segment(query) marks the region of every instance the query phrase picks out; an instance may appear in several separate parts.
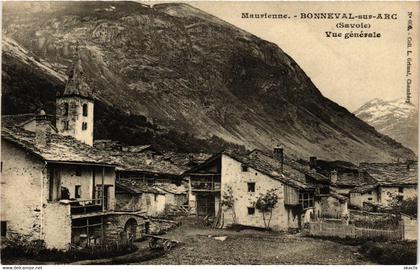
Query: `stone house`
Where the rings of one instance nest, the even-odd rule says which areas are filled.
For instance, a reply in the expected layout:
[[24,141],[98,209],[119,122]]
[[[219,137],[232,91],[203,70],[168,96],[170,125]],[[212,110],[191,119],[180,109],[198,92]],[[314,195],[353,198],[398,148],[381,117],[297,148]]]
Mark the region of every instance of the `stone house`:
[[[185,173],[186,178],[189,179],[190,190],[189,199],[190,206],[197,216],[208,216],[212,217],[221,216],[225,227],[235,224],[256,227],[264,227],[262,213],[255,208],[255,204],[260,194],[263,194],[270,190],[275,190],[279,200],[273,211],[271,223],[271,228],[275,230],[287,230],[291,228],[299,228],[301,224],[301,218],[307,210],[314,207],[314,188],[306,184],[304,174],[283,162],[283,148],[275,148],[274,153],[279,161],[275,163],[268,161],[266,157],[256,152],[246,155],[227,153],[215,154],[205,162],[193,168]],[[225,194],[229,194],[230,189],[235,204],[232,209],[222,205],[221,200]]]
[[137,212],[144,215],[151,216],[157,216],[160,214],[164,213],[166,207],[171,206],[179,206],[187,204],[187,187],[184,185],[177,186],[174,184],[169,184],[165,183],[149,185],[139,181],[124,179],[119,179],[116,183],[116,209],[120,211]]
[[362,170],[376,181],[376,184],[368,185],[363,185],[350,191],[351,204],[362,208],[364,202],[369,202],[367,203],[375,202],[383,206],[388,206],[394,196],[403,199],[413,198],[417,196],[417,163],[412,161],[404,163],[360,163],[360,170]]
[[366,186],[375,185],[377,182],[371,175],[357,166],[349,162],[341,161],[332,161],[320,160],[315,157],[310,157],[309,162],[309,170],[325,176],[329,179],[326,183],[329,187],[332,193],[338,194],[346,197],[350,200],[350,192],[355,189],[359,187]]
[[12,239],[25,241],[40,240],[44,241],[47,248],[68,249],[72,247],[82,247],[119,241],[133,234],[138,227],[144,224],[145,217],[137,215],[122,215],[115,213],[115,165],[106,152],[93,148],[93,101],[89,87],[85,81],[77,48],[75,59],[64,93],[57,95],[55,123],[53,117],[41,110],[36,114],[28,114],[8,116],[2,116],[1,159],[1,210],[0,214],[2,236]]
[[379,192],[379,186],[376,182],[376,184],[373,184],[361,186],[355,188],[350,191],[350,205],[362,209],[364,205],[364,203],[368,203],[375,204],[380,203],[380,196],[378,196]]
[[315,219],[324,218],[341,219],[349,215],[348,204],[349,201],[347,197],[339,194],[333,193],[328,194],[316,196],[314,210],[313,214]]
[[30,240],[44,240],[48,248],[67,249],[71,244],[83,246],[89,241],[100,241],[104,225],[103,218],[106,213],[114,209],[115,201],[114,195],[115,171],[115,166],[106,158],[106,154],[95,151],[90,147],[72,137],[48,132],[44,127],[48,115],[43,114],[34,116],[32,120],[39,129],[34,132],[12,124],[14,116],[2,116],[2,172],[2,179],[1,184],[2,194],[1,220],[4,227],[6,236],[18,236]]
[[136,181],[132,181],[124,179],[120,179],[116,184],[116,208],[118,211],[139,212],[146,215],[151,216],[156,216],[164,211],[165,207],[165,193],[146,184]]
[[[161,153],[149,145],[145,146],[123,146],[113,142],[101,143],[101,145],[95,141],[96,148],[106,150],[110,158],[114,163],[118,164],[116,168],[116,182],[117,188],[116,192],[117,208],[118,211],[128,211],[135,212],[150,216],[156,216],[163,213],[166,206],[182,206],[187,204],[187,197],[188,193],[186,184],[181,175],[185,170],[184,168],[175,164]],[[109,147],[112,143],[113,147]]]
[[306,184],[314,189],[313,196],[313,207],[307,207],[303,205],[303,209],[308,209],[302,217],[304,223],[314,219],[325,218],[331,218],[340,219],[348,215],[348,198],[335,192],[334,186],[331,186],[331,182],[330,178],[318,172],[314,169],[305,165],[305,162],[302,163],[298,161],[285,157],[282,166],[282,158],[276,157],[275,150],[272,154],[263,152],[259,150],[255,150],[248,154],[252,157],[258,156],[259,159],[264,159],[264,161],[270,163],[271,165],[284,170],[284,174]]

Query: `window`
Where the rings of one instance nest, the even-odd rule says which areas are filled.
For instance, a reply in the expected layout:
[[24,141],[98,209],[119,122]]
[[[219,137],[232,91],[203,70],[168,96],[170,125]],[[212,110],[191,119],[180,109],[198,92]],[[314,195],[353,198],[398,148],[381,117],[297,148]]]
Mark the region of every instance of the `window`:
[[399,187],[398,190],[399,193],[403,193],[403,187]]
[[370,201],[374,200],[370,197],[367,199]]
[[372,191],[369,191],[368,194],[371,195],[372,195]]
[[241,164],[241,168],[242,172],[247,172],[248,170],[248,166],[244,165],[246,164]]
[[5,221],[1,221],[1,225],[0,223],[1,229],[1,236],[4,237],[6,236],[7,230],[7,222]]
[[87,122],[83,122],[82,125],[82,130],[87,130]]
[[67,102],[63,104],[63,116],[68,116],[69,110],[69,105]]
[[248,192],[255,192],[255,183],[247,183],[248,188]]
[[319,189],[319,194],[328,194],[330,193],[329,186],[321,186]]
[[63,121],[62,124],[63,122],[63,126],[64,130],[69,130],[69,121]]
[[82,176],[81,168],[78,166],[75,170],[75,175],[78,176]]
[[83,108],[82,106],[83,112],[83,116],[88,116],[88,105],[87,104],[83,104]]
[[81,198],[81,185],[76,185],[75,188],[75,198]]
[[299,201],[302,206],[303,209],[308,209],[306,208],[314,207],[314,198],[312,193],[305,192],[307,193],[299,193]]
[[255,208],[253,207],[249,207],[247,208],[248,210],[248,215],[254,215],[255,213]]

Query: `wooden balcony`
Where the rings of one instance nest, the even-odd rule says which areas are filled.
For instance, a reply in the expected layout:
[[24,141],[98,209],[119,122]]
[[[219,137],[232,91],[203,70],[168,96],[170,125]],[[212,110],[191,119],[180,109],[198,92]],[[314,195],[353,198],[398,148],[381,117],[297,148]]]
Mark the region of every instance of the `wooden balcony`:
[[220,192],[221,188],[221,178],[220,174],[194,174],[192,175],[191,176],[191,190],[194,191],[209,191]]
[[91,199],[87,200],[79,200],[70,202],[71,210],[71,214],[74,215],[80,215],[92,213],[97,212],[101,212],[102,210],[102,199]]

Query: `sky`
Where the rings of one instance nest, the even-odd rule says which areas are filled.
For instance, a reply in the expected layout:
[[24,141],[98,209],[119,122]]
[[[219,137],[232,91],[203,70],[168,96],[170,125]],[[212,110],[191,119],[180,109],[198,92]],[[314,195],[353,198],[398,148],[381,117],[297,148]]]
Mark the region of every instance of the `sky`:
[[[372,2],[368,3],[358,2],[304,2],[198,2],[186,2],[221,19],[222,19],[261,38],[276,44],[285,52],[292,57],[311,79],[323,95],[352,111],[358,108],[365,103],[375,98],[386,100],[405,99],[406,94],[407,44],[407,22],[408,18],[407,9],[415,12],[415,18],[419,18],[419,3]],[[294,16],[309,12],[337,12],[359,14],[397,13],[397,20],[309,20],[295,19]],[[380,32],[382,36],[374,39],[358,38],[353,39],[333,38],[327,38],[325,32],[330,31],[348,32],[352,30],[356,32],[362,30],[366,32]],[[241,19],[242,12],[287,14],[293,18],[287,19]],[[354,23],[364,22],[371,24],[371,29],[336,29],[337,22]],[[418,95],[414,85],[418,86],[418,82],[412,85],[412,92]],[[416,29],[420,26],[416,20]],[[418,103],[415,96],[413,102]],[[419,77],[413,75],[413,80]]]

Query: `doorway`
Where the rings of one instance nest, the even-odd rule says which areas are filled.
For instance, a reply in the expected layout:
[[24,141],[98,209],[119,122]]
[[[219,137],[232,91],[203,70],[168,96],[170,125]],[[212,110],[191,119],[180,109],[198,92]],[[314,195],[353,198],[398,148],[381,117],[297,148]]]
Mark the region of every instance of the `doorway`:
[[205,194],[207,195],[197,195],[197,215],[205,217],[205,216],[214,217],[215,215],[215,196],[213,195],[209,195]]

